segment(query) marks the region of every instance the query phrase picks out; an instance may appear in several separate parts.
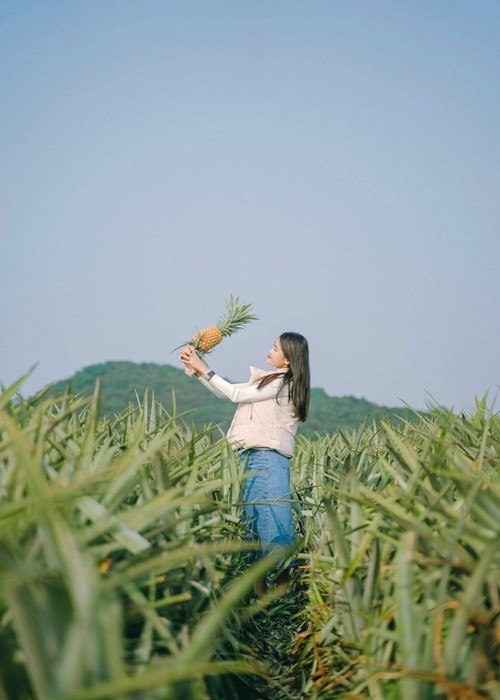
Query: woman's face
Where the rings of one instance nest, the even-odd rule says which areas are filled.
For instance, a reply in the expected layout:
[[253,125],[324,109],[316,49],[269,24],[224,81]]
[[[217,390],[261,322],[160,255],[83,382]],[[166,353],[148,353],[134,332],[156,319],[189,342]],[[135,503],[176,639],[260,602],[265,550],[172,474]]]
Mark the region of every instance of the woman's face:
[[269,351],[266,360],[268,364],[278,369],[286,368],[289,364],[284,355],[278,338],[272,347]]

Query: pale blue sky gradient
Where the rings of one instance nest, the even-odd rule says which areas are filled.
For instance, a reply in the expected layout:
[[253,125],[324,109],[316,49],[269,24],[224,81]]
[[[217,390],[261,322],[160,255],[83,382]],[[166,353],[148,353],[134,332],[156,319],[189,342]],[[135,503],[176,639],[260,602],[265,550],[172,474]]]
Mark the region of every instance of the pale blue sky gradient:
[[489,387],[495,397],[500,379],[499,287],[500,235],[500,2],[484,0],[256,1],[175,2],[150,0],[10,1],[0,1],[0,381],[9,384],[38,362],[25,394],[93,363],[122,359],[180,365],[170,351],[199,328],[216,321],[230,292],[253,304],[260,320],[226,341],[212,355],[211,366],[233,380],[246,380],[249,363],[264,367],[268,348],[283,329],[303,332],[311,344],[313,383],[334,395],[355,395],[382,404],[424,407],[430,399],[460,410]]

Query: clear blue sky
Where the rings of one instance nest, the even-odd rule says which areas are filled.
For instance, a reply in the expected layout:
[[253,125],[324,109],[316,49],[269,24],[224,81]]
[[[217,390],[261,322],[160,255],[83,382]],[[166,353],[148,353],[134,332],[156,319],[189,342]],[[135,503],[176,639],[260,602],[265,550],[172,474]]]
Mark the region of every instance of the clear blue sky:
[[119,359],[180,365],[170,351],[198,329],[217,320],[229,293],[253,303],[260,320],[226,341],[212,354],[211,365],[230,379],[246,380],[249,364],[265,367],[267,348],[284,329],[302,332],[311,342],[313,384],[333,395],[355,395],[381,404],[423,407],[431,400],[460,410],[489,387],[496,396],[500,379],[499,291],[500,231],[500,3],[495,0],[214,1],[122,0],[0,0],[0,380],[7,385],[38,363],[24,394],[91,364]]

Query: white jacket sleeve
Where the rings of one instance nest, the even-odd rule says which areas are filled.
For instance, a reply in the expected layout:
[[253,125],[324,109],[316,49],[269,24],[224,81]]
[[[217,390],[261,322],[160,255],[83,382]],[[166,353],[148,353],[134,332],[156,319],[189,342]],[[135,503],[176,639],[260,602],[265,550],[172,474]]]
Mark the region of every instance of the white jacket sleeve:
[[200,376],[200,381],[215,394],[220,397],[224,397],[235,403],[248,403],[262,401],[276,398],[277,391],[279,384],[275,381],[269,383],[261,389],[258,388],[256,383],[232,384],[216,374],[209,382]]
[[[212,378],[212,381],[208,381],[204,376],[199,376],[198,379],[202,385],[213,393],[216,397],[223,399],[227,398],[225,394],[221,393],[215,386],[213,383],[213,379],[215,379],[215,377]],[[237,385],[232,385],[235,386]]]

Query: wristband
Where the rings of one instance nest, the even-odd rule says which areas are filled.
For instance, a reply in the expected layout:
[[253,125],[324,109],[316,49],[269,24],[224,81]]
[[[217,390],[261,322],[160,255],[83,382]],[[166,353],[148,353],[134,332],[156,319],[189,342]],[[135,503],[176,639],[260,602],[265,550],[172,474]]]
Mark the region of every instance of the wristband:
[[216,373],[215,371],[211,370],[206,374],[205,379],[209,382]]

